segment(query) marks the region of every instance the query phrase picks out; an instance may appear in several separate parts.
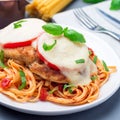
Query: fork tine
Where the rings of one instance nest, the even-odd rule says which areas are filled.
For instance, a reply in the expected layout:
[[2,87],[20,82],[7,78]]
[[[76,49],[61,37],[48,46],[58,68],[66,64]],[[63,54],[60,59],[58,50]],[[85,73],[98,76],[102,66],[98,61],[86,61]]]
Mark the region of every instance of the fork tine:
[[79,13],[80,11],[82,15],[83,13],[84,17],[86,17],[89,22],[95,26],[99,25],[91,18],[87,15],[83,9],[79,9]]
[[88,23],[87,25],[86,23],[79,14],[78,9],[74,9],[73,12],[76,17],[79,21],[81,21],[82,24],[88,28],[91,29],[91,27]]
[[78,8],[78,9],[73,10],[74,15],[84,24],[87,28],[92,29],[94,30],[97,26],[97,23],[96,23],[91,19],[90,18],[82,9]]

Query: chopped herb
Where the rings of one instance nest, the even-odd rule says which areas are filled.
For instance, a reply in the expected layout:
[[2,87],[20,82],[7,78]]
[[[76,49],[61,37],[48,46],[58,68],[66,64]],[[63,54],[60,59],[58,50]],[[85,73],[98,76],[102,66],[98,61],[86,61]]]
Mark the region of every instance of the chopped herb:
[[106,61],[102,61],[104,69],[107,71],[109,71],[109,70],[106,63],[104,62]]
[[73,93],[72,87],[76,87],[72,84],[65,84],[63,87],[64,90],[68,89],[69,93]]
[[6,67],[2,61],[0,59],[0,67],[5,68]]
[[58,40],[54,40],[54,43],[50,45],[49,45],[45,43],[43,44],[43,48],[45,51],[49,51],[50,50],[56,45],[57,41]]
[[79,60],[75,60],[76,64],[85,63],[85,60],[83,59],[77,59]]
[[4,51],[2,50],[0,50],[0,61],[3,62],[4,60]]
[[69,89],[69,93],[71,93],[72,95],[73,91],[70,87]]
[[66,37],[73,42],[85,43],[86,42],[84,36],[80,33],[74,30],[70,29],[66,29],[65,31],[64,29],[64,36]]
[[55,89],[51,90],[48,92],[51,94],[55,92],[57,90]]
[[25,74],[21,69],[19,72],[21,79],[21,84],[18,89],[21,90],[25,88],[26,84],[26,79]]
[[97,62],[97,56],[94,56],[93,61],[96,65]]
[[2,50],[0,50],[0,67],[5,68],[6,67],[3,62],[4,62],[4,51]]
[[12,25],[14,25],[14,29],[16,29],[22,27],[22,23],[27,21],[25,20],[21,20],[16,22]]
[[52,23],[48,23],[42,26],[42,27],[47,33],[57,36],[62,34],[63,32],[63,28],[59,25]]
[[93,75],[92,77],[91,75],[91,80],[93,80],[93,81],[97,79],[99,77],[97,75]]
[[90,56],[91,54],[92,56],[92,54],[91,50],[88,50]]
[[72,84],[65,84],[63,87],[64,91],[65,90],[68,88],[74,87],[74,85]]

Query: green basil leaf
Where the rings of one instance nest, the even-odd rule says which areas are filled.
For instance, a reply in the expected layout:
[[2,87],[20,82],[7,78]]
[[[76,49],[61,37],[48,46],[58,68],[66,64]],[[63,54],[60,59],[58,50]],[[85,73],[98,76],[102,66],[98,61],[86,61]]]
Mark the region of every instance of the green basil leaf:
[[94,56],[93,61],[96,65],[97,62],[97,56]]
[[0,50],[0,61],[3,62],[4,60],[4,51],[2,50]]
[[48,33],[56,36],[61,35],[62,35],[63,31],[63,28],[59,25],[53,23],[49,23],[42,26],[42,28]]
[[25,20],[21,20],[16,22],[12,25],[14,25],[14,29],[16,29],[22,27],[22,23],[27,21]]
[[0,50],[0,67],[5,68],[6,68],[5,64],[3,63],[4,61],[4,51],[2,50]]
[[91,80],[93,80],[93,81],[97,79],[99,77],[96,75],[92,76],[91,75]]
[[86,42],[84,36],[80,33],[74,30],[70,29],[66,29],[64,32],[64,36],[71,40],[71,41],[76,42],[85,43]]
[[49,93],[49,94],[53,94],[57,89],[52,89],[54,90],[50,90]]
[[85,60],[83,59],[77,59],[79,60],[75,60],[76,64],[85,63]]
[[120,0],[113,0],[111,1],[110,10],[119,10],[120,8]]
[[45,51],[49,51],[50,50],[56,45],[57,41],[58,40],[54,40],[54,43],[50,45],[49,45],[45,43],[43,44],[43,48]]
[[68,89],[66,88],[76,87],[72,84],[65,84],[63,87],[64,90]]
[[105,0],[103,0],[83,0],[84,2],[89,3],[97,3],[103,1]]
[[19,72],[21,79],[21,84],[18,89],[21,90],[24,88],[25,88],[26,84],[26,79],[25,74],[21,69]]
[[109,70],[106,63],[104,62],[106,61],[102,61],[104,69],[107,71],[109,71]]
[[0,67],[5,68],[6,68],[6,67],[2,61],[0,59]]
[[72,88],[69,88],[69,93],[71,93],[72,95],[73,91]]

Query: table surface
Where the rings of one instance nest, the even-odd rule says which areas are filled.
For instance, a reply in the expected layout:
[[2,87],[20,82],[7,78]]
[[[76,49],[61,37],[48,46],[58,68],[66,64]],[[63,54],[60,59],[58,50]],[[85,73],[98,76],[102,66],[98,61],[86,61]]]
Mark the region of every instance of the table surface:
[[[91,109],[85,111],[79,112],[73,114],[57,116],[48,116],[32,115],[23,113],[12,110],[5,107],[1,105],[0,106],[0,120],[28,120],[26,119],[31,120],[57,120],[55,119],[60,120],[67,120],[65,119],[74,120],[119,120],[120,116],[120,88],[114,95],[105,102],[98,106]],[[73,0],[75,1],[64,10],[68,10],[73,8],[80,7],[81,7],[89,5],[90,4],[83,3],[82,0]],[[116,44],[120,44],[120,43],[116,42]],[[120,54],[119,55],[120,57]]]

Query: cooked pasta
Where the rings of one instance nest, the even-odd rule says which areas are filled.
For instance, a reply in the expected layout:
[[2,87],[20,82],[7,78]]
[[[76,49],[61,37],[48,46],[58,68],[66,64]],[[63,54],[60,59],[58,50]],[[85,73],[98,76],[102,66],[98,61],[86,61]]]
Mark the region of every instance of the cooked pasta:
[[[105,70],[105,68],[101,61],[98,59],[97,59],[95,64],[96,64],[98,72],[94,74],[91,75],[91,82],[87,85],[81,85],[75,86],[71,84],[67,84],[57,83],[50,81],[45,80],[35,75],[31,72],[29,68],[23,65],[21,65],[15,62],[14,60],[8,59],[7,61],[6,59],[5,65],[8,67],[0,67],[0,93],[1,93],[18,102],[35,102],[40,100],[45,101],[45,100],[48,101],[59,104],[66,105],[78,105],[82,104],[89,103],[97,99],[99,95],[100,89],[101,85],[102,86],[108,81],[110,74],[116,71],[116,67],[114,66],[108,66],[109,71]],[[22,83],[21,80],[20,71],[23,71],[25,75],[26,82],[26,86],[24,88],[20,89],[18,88],[20,87]],[[7,86],[3,87],[4,82],[5,79],[9,80]],[[90,54],[90,59],[93,60],[95,56],[94,54]]]

